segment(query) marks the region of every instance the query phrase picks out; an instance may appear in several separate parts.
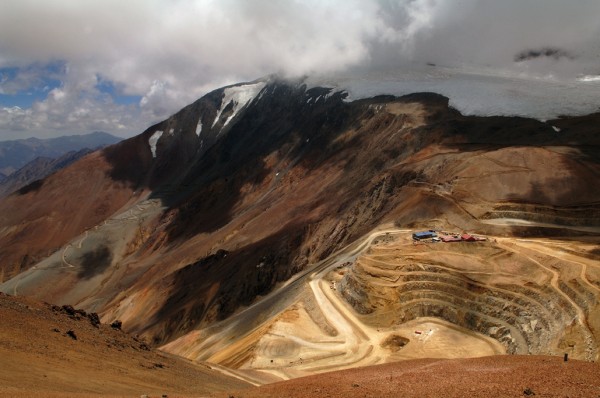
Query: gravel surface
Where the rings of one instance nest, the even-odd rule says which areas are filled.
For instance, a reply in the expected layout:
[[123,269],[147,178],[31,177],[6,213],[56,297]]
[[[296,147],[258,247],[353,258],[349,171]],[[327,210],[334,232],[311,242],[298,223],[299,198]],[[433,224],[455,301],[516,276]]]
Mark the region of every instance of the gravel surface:
[[346,398],[357,397],[512,397],[528,396],[545,397],[600,397],[600,365],[596,363],[571,360],[564,362],[562,357],[532,356],[494,356],[482,358],[442,360],[428,359],[414,360],[316,375],[268,385],[248,390],[233,391],[226,394],[214,395],[220,397],[268,398],[273,397],[342,397]]

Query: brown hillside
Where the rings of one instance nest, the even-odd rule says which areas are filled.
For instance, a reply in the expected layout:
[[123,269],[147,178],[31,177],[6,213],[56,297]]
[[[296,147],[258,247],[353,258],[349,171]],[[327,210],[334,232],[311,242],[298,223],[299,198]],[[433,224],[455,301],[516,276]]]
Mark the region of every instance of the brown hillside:
[[[0,277],[0,281],[6,280],[29,268],[34,264],[50,255],[72,239],[86,230],[100,224],[125,205],[139,200],[141,192],[135,190],[142,186],[142,178],[139,174],[143,169],[137,160],[139,155],[134,151],[137,139],[132,139],[120,143],[113,147],[92,153],[81,160],[45,179],[33,182],[0,201]],[[113,153],[120,153],[127,157],[121,165],[128,164],[130,180],[116,174],[121,168],[118,159],[114,159]]]
[[146,393],[156,397],[166,393],[170,396],[183,395],[196,396],[218,391],[243,388],[247,383],[219,373],[204,364],[196,364],[152,350],[141,340],[104,324],[94,324],[94,316],[81,311],[43,304],[27,299],[0,294],[0,395],[21,397],[42,396],[64,396],[98,394],[116,396],[139,396]]

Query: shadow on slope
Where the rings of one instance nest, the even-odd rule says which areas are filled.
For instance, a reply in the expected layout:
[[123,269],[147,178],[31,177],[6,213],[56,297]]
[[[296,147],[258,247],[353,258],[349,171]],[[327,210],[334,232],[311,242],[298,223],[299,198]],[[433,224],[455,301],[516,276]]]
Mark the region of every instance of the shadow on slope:
[[278,174],[300,162],[309,170],[315,168],[324,161],[330,141],[345,128],[348,122],[350,105],[342,102],[340,94],[333,95],[325,104],[315,107],[306,104],[306,95],[319,96],[315,93],[305,92],[303,86],[299,87],[275,83],[266,87],[267,94],[253,104],[220,140],[204,154],[190,170],[180,187],[190,193],[189,197],[175,195],[167,200],[169,207],[177,210],[177,216],[169,231],[170,240],[184,239],[202,232],[210,233],[229,223],[235,216],[233,209],[244,194],[256,196],[255,206],[273,188]]
[[267,294],[277,282],[285,281],[302,268],[301,256],[301,243],[304,237],[302,225],[291,223],[284,226],[279,233],[234,251],[220,250],[176,271],[168,277],[165,288],[169,294],[161,309],[157,311],[153,320],[144,331],[152,334],[154,343],[161,344],[180,336],[204,324],[224,319],[232,314],[242,305],[249,305],[258,296]]
[[[240,213],[261,204],[290,170],[298,170],[304,175],[322,171],[326,177],[326,170],[343,167],[345,171],[344,179],[331,188],[332,197],[322,199],[330,208],[339,206],[330,202],[333,197],[345,198],[341,193],[354,194],[392,165],[432,142],[437,136],[415,128],[415,134],[403,141],[400,137],[392,142],[393,127],[404,128],[405,120],[401,117],[383,112],[377,115],[374,109],[391,101],[399,103],[421,102],[429,107],[427,119],[435,120],[440,117],[440,109],[447,109],[448,98],[426,93],[399,98],[385,96],[348,103],[344,102],[344,93],[330,93],[330,89],[316,88],[305,91],[305,86],[275,84],[266,88],[267,93],[244,114],[224,137],[205,153],[193,167],[182,182],[182,187],[192,194],[188,197],[175,197],[167,202],[177,215],[169,230],[169,241],[188,238],[202,232],[211,233],[226,225]],[[247,208],[234,208],[246,197],[256,198]],[[432,122],[431,131],[436,131],[436,125]],[[320,101],[317,106],[308,102]],[[377,143],[373,137],[383,141]]]
[[100,245],[92,251],[86,252],[80,259],[80,270],[78,274],[78,278],[89,279],[95,276],[103,273],[111,264],[113,257],[111,250],[105,245]]

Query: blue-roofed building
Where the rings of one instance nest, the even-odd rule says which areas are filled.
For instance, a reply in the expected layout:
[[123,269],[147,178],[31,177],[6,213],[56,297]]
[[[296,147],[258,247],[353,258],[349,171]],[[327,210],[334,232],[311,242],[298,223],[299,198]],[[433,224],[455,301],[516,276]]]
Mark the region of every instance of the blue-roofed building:
[[412,236],[414,240],[418,240],[429,239],[436,237],[437,237],[437,234],[433,231],[425,231],[421,232],[414,232]]

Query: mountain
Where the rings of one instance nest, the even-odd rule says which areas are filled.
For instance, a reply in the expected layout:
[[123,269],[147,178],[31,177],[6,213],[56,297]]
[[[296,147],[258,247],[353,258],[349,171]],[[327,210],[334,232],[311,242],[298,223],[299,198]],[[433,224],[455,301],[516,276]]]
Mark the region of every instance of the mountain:
[[0,197],[5,196],[37,180],[40,180],[58,170],[67,166],[93,151],[90,149],[86,148],[76,151],[70,151],[57,158],[39,157],[30,162],[4,179],[0,179]]
[[[0,290],[99,313],[105,323],[120,319],[125,330],[140,334],[165,351],[194,360],[204,360],[232,368],[260,370],[262,377],[280,379],[410,358],[486,356],[506,353],[552,355],[568,352],[575,359],[598,360],[600,329],[600,276],[599,272],[600,192],[594,188],[600,180],[600,114],[542,120],[504,116],[466,116],[449,105],[449,98],[433,93],[373,97],[350,101],[345,90],[271,78],[217,89],[139,135],[93,153],[0,201]],[[468,236],[456,243],[413,242],[412,232],[431,229],[449,238],[469,233],[488,237],[482,242]]]
[[85,148],[93,149],[113,144],[122,139],[103,132],[95,132],[90,134],[68,136],[46,139],[31,138],[18,140],[4,141],[0,142],[0,172],[8,176],[28,163],[39,157],[57,158],[71,151],[78,151]]

